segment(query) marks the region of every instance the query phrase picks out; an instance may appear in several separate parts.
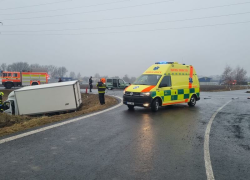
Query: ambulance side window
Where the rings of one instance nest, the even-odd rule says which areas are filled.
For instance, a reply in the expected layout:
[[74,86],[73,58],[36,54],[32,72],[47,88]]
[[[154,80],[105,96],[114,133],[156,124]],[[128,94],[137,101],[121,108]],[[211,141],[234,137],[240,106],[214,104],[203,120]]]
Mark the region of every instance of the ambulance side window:
[[3,77],[7,77],[7,73],[3,73]]
[[171,76],[165,76],[162,80],[159,86],[160,87],[171,87]]
[[17,77],[17,73],[13,73],[13,77]]
[[8,73],[8,77],[11,77],[13,75],[10,73]]

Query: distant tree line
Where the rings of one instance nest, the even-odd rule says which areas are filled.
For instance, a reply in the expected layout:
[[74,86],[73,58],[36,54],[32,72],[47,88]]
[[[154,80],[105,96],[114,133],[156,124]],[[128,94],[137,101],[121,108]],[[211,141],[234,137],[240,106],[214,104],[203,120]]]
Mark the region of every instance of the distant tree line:
[[[14,71],[18,72],[25,71],[39,70],[44,72],[45,70],[49,74],[51,78],[66,77],[71,77],[72,79],[76,79],[81,80],[84,82],[88,82],[88,81],[90,77],[85,76],[83,77],[82,78],[80,73],[76,73],[72,71],[67,74],[68,71],[66,67],[62,66],[63,67],[59,67],[52,65],[42,65],[35,63],[37,64],[30,64],[26,62],[15,62],[17,63],[8,64],[4,63],[0,64],[0,70],[3,71]],[[125,81],[129,83],[133,83],[136,79],[135,77],[129,77],[127,74],[122,77],[116,76],[110,77],[106,75],[104,76],[99,75],[101,74],[96,73],[93,77],[98,79],[103,78],[115,78],[122,79]]]
[[243,68],[238,66],[234,69],[227,65],[225,68],[223,73],[221,77],[223,83],[229,85],[234,84],[232,83],[236,82],[236,84],[241,85],[247,84],[248,79],[247,76],[247,71]]
[[51,78],[63,77],[66,76],[66,75],[68,71],[66,67],[62,66],[63,67],[59,67],[52,65],[47,65],[33,64],[29,64],[26,62],[17,62],[7,65],[6,63],[2,63],[0,66],[0,70],[3,71],[14,71],[18,72],[25,71],[31,71],[35,69],[45,71],[49,74]]

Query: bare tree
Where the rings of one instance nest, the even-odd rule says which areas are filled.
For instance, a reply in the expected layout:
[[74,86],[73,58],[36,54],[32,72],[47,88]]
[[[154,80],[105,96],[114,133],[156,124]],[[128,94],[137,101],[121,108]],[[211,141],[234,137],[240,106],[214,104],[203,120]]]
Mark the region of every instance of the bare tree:
[[87,82],[88,84],[89,79],[90,78],[85,76],[82,78],[83,82]]
[[69,76],[74,79],[76,78],[76,76],[75,72],[70,72]]
[[45,66],[48,70],[48,74],[49,74],[51,78],[55,78],[59,76],[58,73],[58,68],[52,65],[47,65],[49,66]]
[[225,84],[230,85],[231,82],[233,81],[234,73],[231,67],[227,65],[224,70],[223,74],[222,75],[222,79]]
[[59,67],[58,70],[58,75],[61,77],[65,76],[68,71],[65,67]]
[[234,71],[234,78],[236,81],[238,85],[239,83],[239,85],[244,83],[245,81],[246,83],[247,78],[246,74],[247,76],[247,71],[244,69],[238,66],[237,66],[235,70]]
[[130,82],[130,79],[127,74],[123,77],[123,79],[124,81],[129,82]]
[[7,69],[7,64],[6,63],[2,63],[0,67],[0,68],[2,71],[6,71]]
[[13,63],[10,65],[8,65],[7,70],[10,71],[18,71],[18,72],[26,70],[26,71],[29,70],[29,64],[25,62],[16,62],[18,63]]
[[31,63],[30,68],[41,68],[41,65],[37,64],[32,64]]
[[130,79],[130,83],[134,83],[136,79],[136,77],[131,77]]
[[100,76],[97,72],[94,77],[96,78],[100,78]]
[[79,72],[77,75],[77,79],[80,80],[81,78],[81,74]]

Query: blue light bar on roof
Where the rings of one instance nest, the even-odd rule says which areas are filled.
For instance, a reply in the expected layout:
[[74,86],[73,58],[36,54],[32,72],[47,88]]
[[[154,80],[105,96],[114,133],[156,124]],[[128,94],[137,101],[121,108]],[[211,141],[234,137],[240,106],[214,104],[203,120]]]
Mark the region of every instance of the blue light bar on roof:
[[154,63],[156,64],[174,64],[174,62],[172,62],[161,61],[159,62]]
[[168,64],[168,62],[164,61],[159,61],[161,62],[157,62],[154,64]]

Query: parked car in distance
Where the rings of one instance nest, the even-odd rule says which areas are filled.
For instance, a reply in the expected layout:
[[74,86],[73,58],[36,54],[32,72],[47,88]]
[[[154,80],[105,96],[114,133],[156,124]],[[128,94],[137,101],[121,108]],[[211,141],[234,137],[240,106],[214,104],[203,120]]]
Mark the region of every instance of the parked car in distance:
[[106,81],[106,88],[110,90],[115,89],[124,89],[130,85],[131,84],[126,82],[122,79],[112,78],[107,78]]

